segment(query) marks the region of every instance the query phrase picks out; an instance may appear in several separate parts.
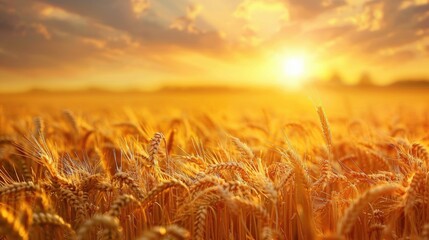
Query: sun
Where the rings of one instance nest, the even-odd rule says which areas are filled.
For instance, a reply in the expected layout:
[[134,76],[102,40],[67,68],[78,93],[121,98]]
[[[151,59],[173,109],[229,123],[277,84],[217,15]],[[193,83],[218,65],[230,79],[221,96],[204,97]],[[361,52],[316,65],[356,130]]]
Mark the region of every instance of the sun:
[[306,68],[305,67],[305,61],[304,57],[300,56],[296,56],[292,57],[289,57],[284,60],[283,67],[284,73],[286,77],[299,78],[303,77],[305,73]]
[[297,56],[292,56],[284,57],[282,61],[282,65],[281,66],[283,74],[283,83],[290,87],[296,88],[301,87],[304,83],[307,73],[307,66],[306,59],[304,56],[296,55]]

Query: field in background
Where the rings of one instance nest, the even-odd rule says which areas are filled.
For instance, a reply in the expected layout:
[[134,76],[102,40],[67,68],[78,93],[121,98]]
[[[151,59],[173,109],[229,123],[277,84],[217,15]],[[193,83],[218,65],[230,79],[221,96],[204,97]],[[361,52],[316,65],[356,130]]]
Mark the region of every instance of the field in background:
[[[142,93],[134,92],[126,93],[113,93],[98,91],[72,92],[54,93],[56,92],[0,94],[0,106],[9,113],[15,113],[19,111],[36,115],[42,110],[46,112],[57,111],[67,109],[84,113],[93,113],[93,111],[108,110],[114,107],[116,111],[122,111],[126,108],[145,109],[155,113],[162,112],[166,113],[165,110],[179,110],[185,112],[193,112],[202,110],[212,111],[239,110],[239,115],[245,115],[250,112],[260,111],[262,109],[294,113],[314,113],[314,107],[321,104],[329,113],[350,117],[350,113],[355,114],[367,113],[376,108],[383,108],[383,110],[392,110],[396,111],[398,107],[411,110],[427,108],[428,89],[409,88],[385,89],[381,88],[367,89],[344,89],[340,88],[329,90],[309,90],[305,92],[287,92],[279,90],[268,89],[264,91],[253,90],[207,91],[200,92],[196,91],[166,91]],[[340,109],[342,113],[337,112]]]
[[409,89],[339,89],[290,93],[272,90],[262,91],[119,93],[115,94],[103,92],[6,94],[0,95],[0,236],[5,235],[11,239],[196,239],[429,239],[429,95],[427,90]]

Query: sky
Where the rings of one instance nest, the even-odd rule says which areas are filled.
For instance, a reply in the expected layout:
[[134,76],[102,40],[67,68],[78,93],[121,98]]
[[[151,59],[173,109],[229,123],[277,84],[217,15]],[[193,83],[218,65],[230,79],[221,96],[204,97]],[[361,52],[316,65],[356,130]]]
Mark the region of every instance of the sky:
[[290,77],[285,72],[285,62],[301,59],[304,74],[299,77],[309,79],[327,79],[336,72],[348,83],[355,83],[363,73],[369,73],[378,84],[385,84],[402,78],[429,78],[429,2],[425,0],[210,0],[0,0],[0,90],[14,90],[38,87],[56,88],[106,87],[115,89],[130,88],[155,88],[166,85],[219,85],[227,84],[240,85],[274,85]]

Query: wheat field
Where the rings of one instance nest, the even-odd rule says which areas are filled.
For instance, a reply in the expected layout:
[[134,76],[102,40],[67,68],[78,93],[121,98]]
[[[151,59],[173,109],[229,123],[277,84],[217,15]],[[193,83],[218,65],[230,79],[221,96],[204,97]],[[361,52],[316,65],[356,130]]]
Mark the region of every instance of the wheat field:
[[355,91],[349,92],[322,92],[312,95],[263,92],[229,93],[199,93],[105,94],[101,93],[61,94],[4,94],[0,100],[0,239],[193,239],[197,240],[254,239],[429,239],[429,98],[426,90]]

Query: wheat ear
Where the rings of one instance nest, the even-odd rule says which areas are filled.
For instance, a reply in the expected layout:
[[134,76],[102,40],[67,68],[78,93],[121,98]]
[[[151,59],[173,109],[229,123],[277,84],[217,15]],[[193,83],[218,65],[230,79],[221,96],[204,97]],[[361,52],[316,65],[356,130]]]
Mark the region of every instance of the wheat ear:
[[173,180],[166,182],[162,183],[150,191],[149,192],[145,198],[141,201],[142,206],[145,206],[151,202],[155,197],[159,195],[165,191],[169,189],[177,186],[181,186],[187,190],[187,186],[185,185],[181,182],[177,180]]
[[75,117],[73,113],[69,110],[64,110],[63,112],[63,116],[65,120],[71,129],[77,134],[79,134],[79,127]]
[[44,137],[45,127],[44,121],[39,117],[35,117],[33,120],[34,126],[34,131],[33,135],[36,140],[40,140],[39,139]]
[[115,217],[114,217],[107,215],[94,215],[93,217],[82,224],[79,228],[77,232],[77,240],[81,240],[85,239],[86,236],[89,231],[96,225],[101,225],[105,228],[106,228],[103,232],[104,237],[108,238],[109,239],[119,239],[122,230],[120,226],[119,220]]
[[119,216],[121,209],[125,207],[127,205],[133,202],[138,203],[138,201],[131,195],[126,194],[119,196],[112,204],[107,214],[110,216],[117,217]]
[[332,153],[332,136],[327,118],[323,108],[321,106],[317,106],[317,111],[322,128],[323,136],[328,148],[329,152]]
[[427,223],[423,226],[421,236],[421,240],[429,240],[429,223]]
[[240,153],[243,159],[249,162],[254,159],[254,154],[253,152],[245,143],[241,142],[239,138],[233,137],[232,140],[237,149]]
[[117,181],[118,182],[119,182],[121,186],[124,182],[131,189],[139,200],[144,199],[144,194],[141,190],[136,181],[126,173],[124,172],[118,172],[113,176],[112,181],[113,182]]
[[70,224],[66,223],[61,216],[55,214],[47,213],[33,213],[33,224],[42,226],[45,225],[52,225],[57,226],[62,228],[69,234],[72,239],[74,239],[76,235]]
[[212,173],[217,172],[222,170],[226,170],[237,171],[240,175],[244,181],[248,182],[252,181],[251,180],[248,174],[242,165],[236,162],[226,162],[224,163],[220,163],[212,165],[211,165],[205,170],[205,174],[208,175]]
[[389,194],[396,191],[404,189],[400,185],[394,184],[383,185],[374,187],[369,190],[358,198],[354,202],[346,211],[342,218],[339,222],[337,228],[337,233],[339,236],[343,236],[347,234],[351,231],[354,224],[356,220],[364,208],[371,202],[377,199],[379,196]]
[[7,195],[17,195],[21,192],[36,192],[40,191],[40,187],[32,182],[16,182],[18,183],[13,183],[9,185],[4,186],[0,188],[0,196]]
[[162,139],[163,140],[165,141],[165,138],[163,134],[158,132],[157,133],[156,132],[151,140],[150,139],[148,150],[149,156],[149,160],[152,164],[157,165],[156,156],[156,155],[159,151]]
[[176,225],[172,225],[165,227],[159,226],[153,227],[149,230],[148,230],[137,240],[159,240],[163,239],[178,240],[183,240],[188,239],[190,238],[190,234],[187,230]]
[[167,148],[166,147],[167,153],[167,154],[171,155],[174,146],[175,136],[175,135],[177,131],[176,129],[172,129],[168,137]]
[[194,234],[195,240],[204,240],[204,232],[208,210],[206,206],[200,206],[197,211],[194,223]]
[[14,215],[4,208],[0,208],[0,235],[5,235],[9,237],[12,239],[23,240],[27,240],[28,238],[28,233],[24,226],[21,223]]

